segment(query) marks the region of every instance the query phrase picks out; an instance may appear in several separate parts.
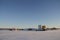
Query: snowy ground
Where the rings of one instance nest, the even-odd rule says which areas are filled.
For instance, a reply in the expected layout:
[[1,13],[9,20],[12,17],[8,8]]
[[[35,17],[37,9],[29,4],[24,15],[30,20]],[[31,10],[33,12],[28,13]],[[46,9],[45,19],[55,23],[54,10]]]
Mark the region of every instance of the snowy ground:
[[0,31],[0,40],[60,40],[60,30],[55,30],[57,31]]

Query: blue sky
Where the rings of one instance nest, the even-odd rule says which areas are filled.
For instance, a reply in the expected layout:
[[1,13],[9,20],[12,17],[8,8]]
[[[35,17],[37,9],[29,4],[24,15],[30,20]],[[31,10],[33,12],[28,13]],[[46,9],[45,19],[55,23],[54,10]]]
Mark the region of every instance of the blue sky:
[[57,26],[58,28],[60,25],[60,0],[0,0],[0,27],[11,27],[24,28],[30,28],[28,27],[37,28],[38,26],[39,25],[47,25],[49,27],[53,27]]

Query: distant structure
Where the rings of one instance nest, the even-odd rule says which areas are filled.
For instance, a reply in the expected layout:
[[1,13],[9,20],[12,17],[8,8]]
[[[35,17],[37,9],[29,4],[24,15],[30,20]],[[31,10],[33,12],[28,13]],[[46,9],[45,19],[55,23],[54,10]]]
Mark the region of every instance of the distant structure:
[[38,25],[38,30],[42,31],[40,30],[42,30],[42,25]]
[[38,25],[38,30],[43,31],[47,30],[46,29],[46,26],[44,25]]

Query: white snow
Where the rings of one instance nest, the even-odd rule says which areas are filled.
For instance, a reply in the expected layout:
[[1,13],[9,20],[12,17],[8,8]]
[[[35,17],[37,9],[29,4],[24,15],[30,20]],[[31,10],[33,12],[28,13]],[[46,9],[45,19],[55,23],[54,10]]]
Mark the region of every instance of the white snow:
[[0,31],[0,40],[60,40],[60,30],[56,30],[54,31]]

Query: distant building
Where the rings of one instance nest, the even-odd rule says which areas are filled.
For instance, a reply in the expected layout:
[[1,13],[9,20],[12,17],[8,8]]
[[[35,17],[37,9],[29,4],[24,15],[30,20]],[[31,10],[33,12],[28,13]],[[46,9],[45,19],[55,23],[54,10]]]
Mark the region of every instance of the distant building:
[[38,30],[42,30],[42,25],[38,25]]

